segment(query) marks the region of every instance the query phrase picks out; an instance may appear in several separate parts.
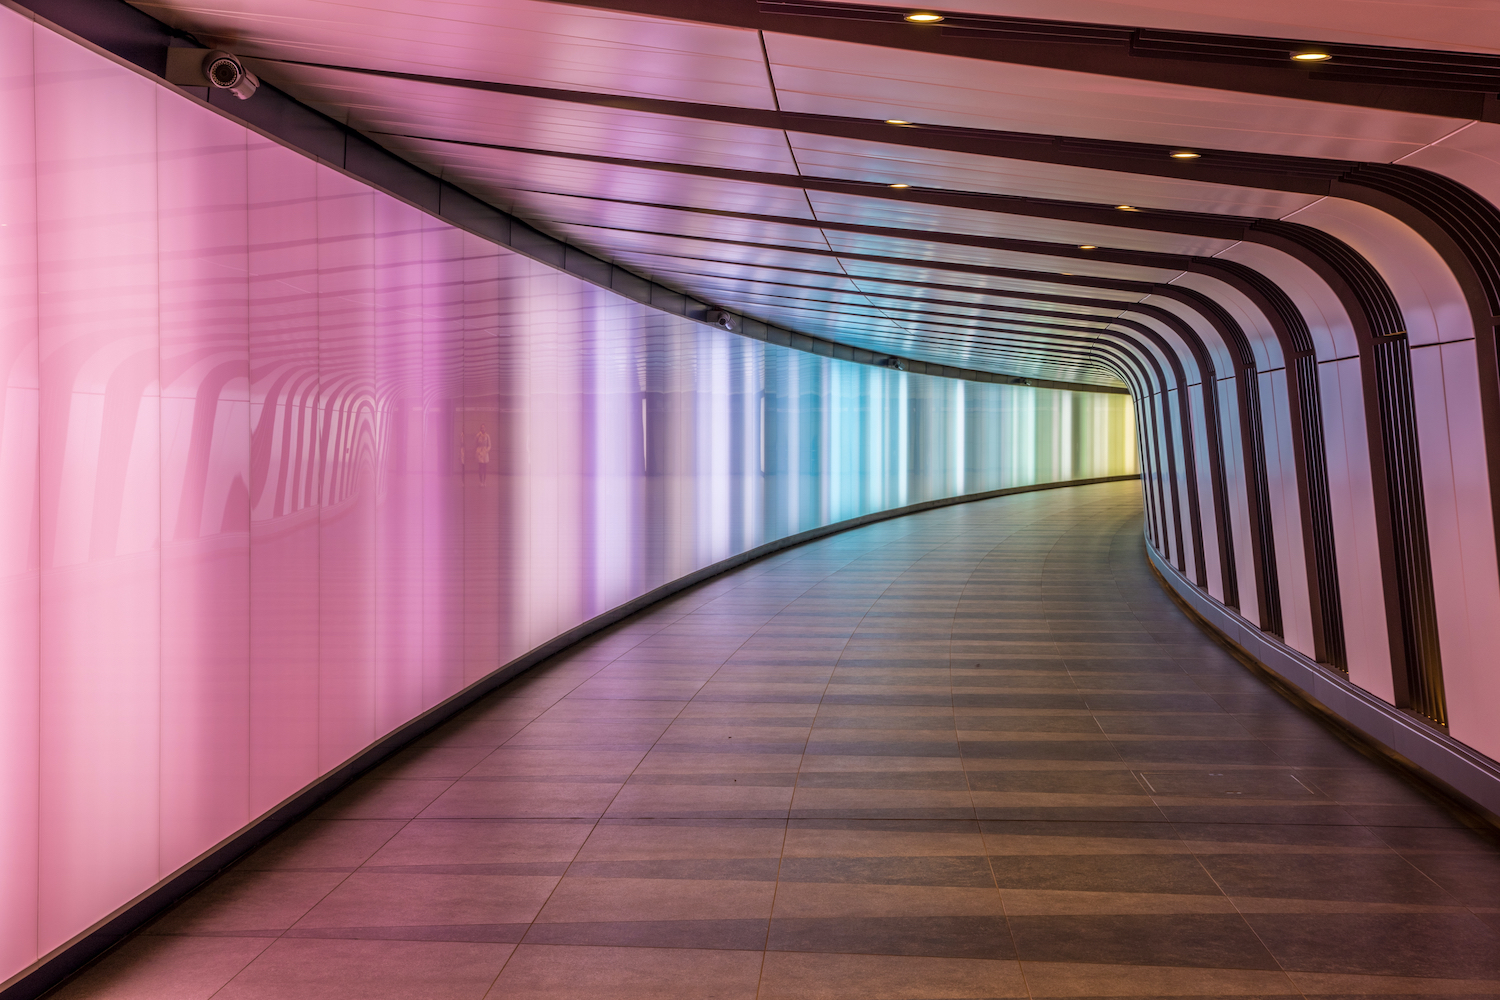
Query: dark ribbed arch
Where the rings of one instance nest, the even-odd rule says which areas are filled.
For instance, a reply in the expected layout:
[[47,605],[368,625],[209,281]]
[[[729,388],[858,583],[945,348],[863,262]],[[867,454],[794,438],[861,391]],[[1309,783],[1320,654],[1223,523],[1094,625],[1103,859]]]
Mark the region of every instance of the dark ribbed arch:
[[1214,276],[1236,287],[1254,302],[1269,322],[1280,343],[1286,368],[1292,435],[1298,481],[1306,567],[1314,600],[1310,602],[1316,659],[1347,672],[1347,656],[1334,533],[1319,379],[1313,341],[1304,316],[1282,289],[1259,272],[1233,261],[1219,259],[1221,271]]
[[1252,228],[1263,235],[1261,241],[1287,250],[1314,269],[1342,301],[1352,320],[1360,351],[1360,367],[1365,401],[1374,403],[1377,419],[1365,421],[1370,452],[1395,687],[1400,703],[1441,724],[1446,724],[1446,710],[1424,491],[1405,323],[1394,295],[1374,267],[1345,243],[1322,231],[1280,222],[1259,222]]

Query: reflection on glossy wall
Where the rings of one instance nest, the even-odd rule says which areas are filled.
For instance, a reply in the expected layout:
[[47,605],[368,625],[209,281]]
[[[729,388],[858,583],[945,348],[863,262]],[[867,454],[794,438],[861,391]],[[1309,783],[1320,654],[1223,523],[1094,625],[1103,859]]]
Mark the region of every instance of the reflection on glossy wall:
[[470,236],[240,126],[0,7],[0,294],[2,298],[0,432],[0,980],[47,953],[412,716],[552,636],[678,576],[773,538],[881,508],[1013,485],[1136,471],[1128,397],[970,384],[875,369],[765,345],[643,307]]

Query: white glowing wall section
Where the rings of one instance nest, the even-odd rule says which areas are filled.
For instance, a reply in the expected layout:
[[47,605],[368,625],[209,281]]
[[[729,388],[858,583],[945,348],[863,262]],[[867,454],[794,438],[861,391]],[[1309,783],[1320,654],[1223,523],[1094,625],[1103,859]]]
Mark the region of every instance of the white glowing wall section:
[[950,381],[859,366],[755,342],[652,310],[476,238],[285,148],[8,10],[0,8],[0,377],[0,981],[47,954],[403,722],[554,635],[688,572],[780,536],[895,505],[1016,485],[1134,473],[1136,456],[1129,398]]

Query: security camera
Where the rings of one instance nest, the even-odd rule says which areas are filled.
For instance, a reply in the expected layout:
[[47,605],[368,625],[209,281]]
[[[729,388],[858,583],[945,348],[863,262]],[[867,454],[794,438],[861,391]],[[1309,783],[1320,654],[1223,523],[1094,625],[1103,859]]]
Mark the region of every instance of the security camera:
[[875,362],[878,366],[897,371],[906,371],[906,365],[902,359],[895,357],[885,357]]
[[735,318],[732,314],[722,310],[710,310],[707,315],[708,322],[727,331],[732,332],[736,329]]
[[203,62],[203,73],[207,78],[211,87],[228,91],[241,100],[247,99],[255,92],[259,85],[259,79],[244,66],[236,56],[224,50],[211,50]]
[[221,49],[168,48],[166,79],[170,82],[181,86],[204,87],[228,91],[241,100],[249,99],[259,86],[259,79],[233,54]]

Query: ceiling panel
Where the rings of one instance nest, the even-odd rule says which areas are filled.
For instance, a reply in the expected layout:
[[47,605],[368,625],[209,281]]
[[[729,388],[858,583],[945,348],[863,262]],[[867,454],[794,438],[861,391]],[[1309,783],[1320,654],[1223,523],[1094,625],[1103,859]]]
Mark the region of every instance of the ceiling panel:
[[766,41],[781,106],[783,110],[884,121],[890,119],[964,127],[1304,156],[1391,161],[1449,134],[1465,122],[1452,119],[1103,76],[1081,72],[1015,65],[767,32]]
[[1175,270],[1115,264],[1094,260],[1047,256],[977,247],[926,242],[913,239],[828,231],[826,237],[833,250],[875,255],[909,261],[915,266],[927,262],[947,262],[1071,275],[1115,278],[1136,281],[1166,282],[1182,272]]
[[745,288],[779,292],[797,288],[798,293],[810,297],[822,292],[852,294],[869,297],[867,293],[858,288],[852,280],[843,275],[821,275],[793,274],[764,267],[751,269],[721,262],[664,260],[656,265],[657,272],[664,276],[676,275],[694,278],[700,287],[734,287],[742,284]]
[[1123,249],[1176,254],[1214,255],[1228,249],[1239,241],[1225,240],[996,213],[886,199],[868,198],[814,191],[807,194],[819,221],[931,231],[1044,242],[1072,246],[1086,244]]
[[1111,289],[1093,289],[1072,284],[1042,280],[1018,279],[979,274],[957,273],[923,265],[918,261],[895,263],[887,263],[858,260],[845,256],[840,259],[846,271],[857,280],[889,278],[949,284],[959,282],[974,288],[981,288],[1003,293],[1007,291],[1076,297],[1092,297],[1114,301],[1139,301],[1145,294]]
[[367,132],[389,133],[684,164],[719,165],[732,160],[743,169],[796,172],[784,135],[780,131],[567,102],[312,67],[292,66],[268,60],[253,60],[254,71],[301,99],[331,111],[333,116]]
[[957,305],[944,302],[903,301],[879,296],[868,296],[865,300],[891,318],[902,322],[915,323],[928,318],[946,323],[965,321],[1007,323],[1058,323],[1094,328],[1102,328],[1113,321],[1113,317],[1084,315],[1058,310],[1049,311],[1033,310],[1026,312],[998,305],[990,308]]
[[757,32],[531,0],[487,0],[466,4],[426,0],[361,0],[357,4],[320,0],[174,0],[168,3],[137,3],[140,8],[165,21],[209,37],[241,54],[450,77],[767,108],[774,107]]
[[900,317],[887,311],[857,291],[845,290],[797,288],[766,283],[744,282],[734,279],[700,278],[693,282],[700,290],[720,293],[715,302],[723,304],[722,296],[760,297],[769,300],[778,300],[790,305],[802,303],[821,308],[839,308],[846,307],[871,315],[879,315],[894,322],[900,322]]
[[[801,267],[816,270],[821,266],[838,265],[829,251],[819,254],[812,251],[727,241],[697,240],[659,233],[613,232],[607,234],[615,258],[622,259],[625,254],[648,254],[660,256],[664,261],[690,264],[705,258],[734,267],[749,269],[763,267]],[[598,232],[581,228],[580,232]]]
[[[966,339],[962,324],[927,323],[920,328],[894,322],[881,311],[854,301],[814,301],[760,291],[737,282],[725,283],[715,281],[706,283],[714,301],[727,307],[743,308],[772,322],[869,349],[901,353],[918,359],[952,365],[997,369],[1011,373],[1065,380],[1085,379],[1095,384],[1116,384],[1111,377],[1092,371],[1086,373],[1069,363],[1048,361],[1037,354],[1046,349],[1046,337],[1024,331],[1020,323],[1008,332],[979,332],[977,339]],[[1006,324],[993,323],[997,330]]]
[[[881,183],[902,182],[922,187],[1099,204],[1273,218],[1280,218],[1315,201],[1317,196],[1207,183],[1192,180],[1127,174],[1056,164],[1036,163],[963,153],[792,132],[788,136],[803,174]],[[1184,175],[1191,175],[1191,164],[1185,164]]]
[[1092,329],[1102,329],[1115,319],[1110,315],[1092,315],[1058,311],[1041,315],[1032,315],[1005,308],[984,309],[944,303],[923,307],[921,303],[905,302],[852,292],[784,286],[776,284],[697,276],[695,283],[701,289],[725,295],[753,296],[792,304],[803,302],[822,308],[847,306],[864,314],[877,314],[905,327],[928,321],[948,325],[971,322],[1036,326],[1047,323],[1067,324]]
[[910,298],[914,301],[930,301],[944,303],[945,307],[952,308],[965,304],[990,305],[1000,308],[1025,308],[1078,316],[1108,319],[1118,316],[1122,310],[1108,306],[1088,306],[1069,303],[1053,303],[1008,296],[1002,291],[980,293],[943,289],[915,289],[867,278],[855,279],[855,285],[874,301],[895,297]]
[[[741,284],[749,288],[781,294],[785,288],[816,290],[859,291],[874,305],[932,302],[935,308],[950,312],[961,311],[966,307],[993,306],[997,308],[1028,309],[1103,322],[1119,316],[1122,309],[1109,305],[1091,306],[1072,303],[1054,303],[1014,296],[1007,287],[984,291],[966,290],[962,287],[924,288],[893,278],[851,277],[842,273],[814,273],[805,269],[757,267],[726,261],[656,257],[651,260],[651,271],[674,283],[690,283],[698,288],[710,290],[731,290]],[[1114,301],[1133,300],[1138,296],[1103,293]],[[1075,298],[1088,293],[1087,289],[1068,288]],[[947,274],[948,283],[966,276]],[[1013,286],[1017,283],[996,282]],[[1045,285],[1055,291],[1057,286]]]
[[541,218],[556,226],[580,226],[722,240],[747,240],[779,247],[828,248],[818,228],[705,215],[670,209],[583,198],[561,196],[529,191],[524,204]]
[[1105,385],[1119,384],[1113,377],[1088,365],[1087,337],[1058,349],[1056,336],[1030,333],[1020,329],[966,332],[964,327],[944,328],[936,324],[925,324],[920,328],[897,327],[881,317],[853,309],[838,309],[825,306],[791,304],[777,298],[751,295],[743,299],[744,304],[770,316],[771,321],[871,350],[903,354],[924,361],[1063,380],[1076,380]]
[[505,189],[524,203],[530,193],[547,193],[738,213],[814,219],[802,189],[594,163],[519,152],[463,147],[454,152],[436,148],[439,144],[414,142],[409,145],[431,159],[442,155],[449,166],[446,178],[478,194],[477,188]]
[[[1274,37],[1306,41],[1342,42],[1480,52],[1500,52],[1500,4],[1491,0],[1464,0],[1434,3],[1424,0],[1261,0],[1232,4],[1184,0],[944,0],[941,10],[997,16],[1057,20],[1189,31]],[[870,0],[875,5],[909,9],[888,0]],[[1476,23],[1487,25],[1491,30],[1475,31]]]

